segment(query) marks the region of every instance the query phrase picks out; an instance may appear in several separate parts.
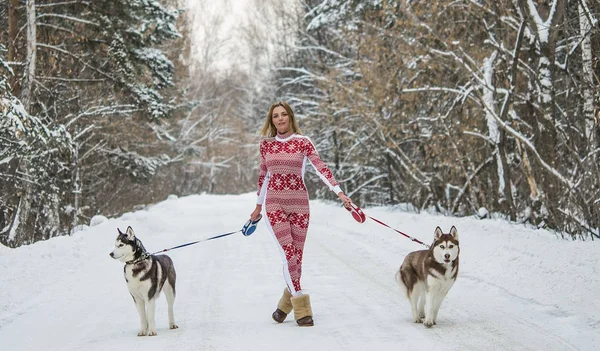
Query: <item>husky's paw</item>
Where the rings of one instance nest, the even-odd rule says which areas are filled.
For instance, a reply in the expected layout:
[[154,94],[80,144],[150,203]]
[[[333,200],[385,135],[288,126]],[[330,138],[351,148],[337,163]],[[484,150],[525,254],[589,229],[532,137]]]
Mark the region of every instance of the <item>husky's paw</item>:
[[425,327],[430,328],[435,324],[435,322],[430,320],[425,320],[424,325]]
[[175,324],[170,324],[170,329],[175,329],[180,328]]
[[425,317],[425,312],[419,312],[419,317],[422,319],[426,318]]
[[157,334],[158,333],[154,330],[150,330],[148,334],[148,336],[156,336]]
[[139,331],[137,335],[140,336],[145,336],[147,335],[147,331],[146,330],[143,330]]
[[423,323],[423,319],[419,317],[420,318],[415,318],[414,321],[416,323]]

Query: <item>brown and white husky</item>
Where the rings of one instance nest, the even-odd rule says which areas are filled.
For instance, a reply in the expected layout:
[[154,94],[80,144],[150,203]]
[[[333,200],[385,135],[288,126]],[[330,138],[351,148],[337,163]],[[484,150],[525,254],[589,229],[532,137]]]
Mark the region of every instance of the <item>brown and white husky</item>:
[[435,229],[434,241],[429,249],[411,252],[405,258],[396,275],[396,280],[410,302],[413,318],[416,323],[423,323],[427,327],[432,327],[436,322],[439,309],[444,298],[456,280],[459,268],[459,255],[460,251],[457,229],[453,226],[448,234],[444,234],[439,226]]

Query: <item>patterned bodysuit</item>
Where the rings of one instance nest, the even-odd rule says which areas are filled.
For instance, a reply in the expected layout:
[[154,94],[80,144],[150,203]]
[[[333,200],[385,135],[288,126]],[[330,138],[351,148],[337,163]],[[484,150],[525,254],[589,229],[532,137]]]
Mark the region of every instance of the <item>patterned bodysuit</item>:
[[304,183],[304,174],[307,161],[312,164],[320,178],[337,194],[342,190],[326,165],[320,158],[314,146],[308,137],[293,134],[284,138],[279,136],[263,140],[260,146],[261,161],[258,182],[258,204],[266,203],[264,210],[266,214],[266,223],[268,228],[278,241],[282,257],[284,276],[287,285],[293,295],[298,295],[301,291],[300,283],[303,251],[309,223],[309,208],[308,193]]

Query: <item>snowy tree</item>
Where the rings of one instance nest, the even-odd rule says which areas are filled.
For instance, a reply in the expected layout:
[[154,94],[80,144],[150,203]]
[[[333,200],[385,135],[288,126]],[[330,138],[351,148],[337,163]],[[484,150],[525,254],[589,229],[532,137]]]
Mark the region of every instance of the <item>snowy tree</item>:
[[[171,191],[160,187],[158,191],[139,191],[158,177],[160,168],[168,168],[172,161],[172,143],[159,135],[159,125],[173,114],[178,92],[173,86],[176,67],[163,49],[166,44],[179,40],[180,36],[176,28],[179,11],[168,9],[158,1],[146,1],[60,2],[40,0],[30,1],[19,7],[16,0],[1,6],[10,16],[3,18],[9,28],[8,33],[0,32],[1,41],[8,43],[8,65],[14,73],[5,86],[6,92],[23,103],[28,121],[38,120],[51,137],[42,146],[49,149],[42,158],[22,156],[5,165],[10,173],[19,174],[23,183],[7,182],[2,184],[7,195],[3,199],[7,223],[13,223],[17,208],[29,225],[13,226],[12,231],[26,233],[28,239],[10,243],[16,245],[70,232],[71,227],[100,211],[113,214],[137,203],[153,201],[159,191]],[[132,201],[114,202],[111,189],[119,190]],[[52,162],[45,167],[39,167],[35,163],[52,156]],[[32,206],[19,206],[28,197]],[[39,201],[39,194],[48,201]]]
[[318,140],[328,160],[343,160],[342,179],[350,192],[366,203],[409,202],[419,208],[434,207],[439,211],[461,215],[476,214],[482,208],[509,218],[576,234],[598,235],[599,191],[596,161],[597,144],[591,136],[596,135],[599,127],[592,122],[597,101],[591,98],[598,89],[597,71],[589,64],[599,59],[592,43],[599,33],[594,28],[599,7],[586,1],[513,1],[491,2],[482,1],[422,3],[418,2],[328,0],[308,5],[297,35],[303,45],[296,45],[283,74],[279,74],[281,95],[297,101],[299,106],[309,106],[307,119],[309,127],[324,133]]
[[[58,195],[64,181],[68,181],[70,164],[64,162],[74,153],[71,137],[64,128],[53,126],[43,119],[30,115],[21,101],[10,93],[8,75],[12,75],[12,70],[0,56],[0,59],[0,131],[0,188],[2,192],[0,199],[0,242],[13,247],[61,234],[60,217],[62,212]],[[32,228],[37,228],[42,237],[26,234],[32,232]],[[13,201],[17,202],[16,206],[11,206]],[[5,49],[0,45],[0,51]]]
[[[256,181],[258,130],[272,101],[287,100],[293,107],[303,132],[311,137],[347,193],[361,205],[409,203],[417,210],[432,209],[446,214],[500,217],[585,237],[600,237],[600,138],[599,3],[587,0],[535,0],[406,2],[386,0],[306,0],[291,5],[285,0],[252,1],[256,12],[236,28],[235,52],[224,51],[226,42],[218,38],[225,17],[208,18],[205,12],[196,18],[181,10],[184,0],[84,1],[8,0],[0,3],[0,42],[3,46],[1,75],[3,123],[0,163],[0,240],[13,246],[71,232],[70,228],[100,212],[108,216],[165,198],[170,192],[182,195],[201,192],[228,193],[254,190]],[[333,198],[317,177],[308,176],[309,189],[321,198]],[[218,69],[220,54],[248,58],[224,71]],[[205,43],[193,49],[191,37],[198,26],[204,29]],[[205,53],[195,69],[191,69],[193,52]]]

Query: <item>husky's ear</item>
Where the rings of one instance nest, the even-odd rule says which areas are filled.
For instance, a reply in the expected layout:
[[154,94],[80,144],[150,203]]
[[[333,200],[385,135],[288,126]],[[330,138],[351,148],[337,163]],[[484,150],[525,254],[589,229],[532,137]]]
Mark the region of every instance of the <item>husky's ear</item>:
[[133,230],[131,226],[128,226],[127,230],[126,231],[127,239],[131,241],[135,240],[135,235]]
[[458,233],[456,228],[454,227],[456,226],[452,226],[452,227],[449,234],[456,240],[460,239],[458,237]]
[[443,234],[443,233],[440,227],[438,227],[440,226],[436,227],[434,234],[434,240],[438,240]]
[[119,235],[126,235],[124,233],[120,231],[120,228],[117,228]]

